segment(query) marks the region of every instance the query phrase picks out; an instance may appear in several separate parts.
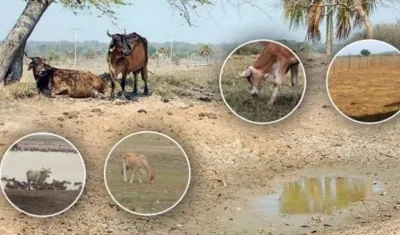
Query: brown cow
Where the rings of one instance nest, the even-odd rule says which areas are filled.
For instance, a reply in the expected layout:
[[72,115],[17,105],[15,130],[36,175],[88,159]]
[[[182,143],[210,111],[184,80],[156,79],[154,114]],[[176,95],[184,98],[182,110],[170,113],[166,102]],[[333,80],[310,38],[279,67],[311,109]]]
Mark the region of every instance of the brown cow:
[[283,82],[284,76],[290,69],[291,73],[291,80],[293,92],[292,97],[292,105],[296,104],[298,100],[297,87],[299,61],[296,57],[294,53],[285,47],[279,44],[270,42],[272,43],[266,43],[263,50],[257,59],[246,70],[241,73],[240,77],[248,78],[247,79],[252,87],[250,93],[255,96],[259,93],[268,77],[274,80],[274,89],[267,106],[273,106],[280,88]]
[[32,70],[36,83],[37,88],[39,93],[45,93],[46,90],[50,92],[49,96],[54,97],[65,94],[73,98],[87,98],[91,97],[96,98],[103,98],[105,93],[106,85],[102,79],[90,72],[55,68],[45,63],[43,58],[37,57],[28,57],[25,52],[25,56],[31,60],[27,70]]
[[120,94],[127,98],[125,91],[125,85],[126,77],[129,73],[133,74],[134,78],[133,95],[137,95],[137,78],[139,71],[145,84],[144,89],[144,94],[148,96],[148,87],[147,83],[148,71],[147,67],[148,61],[148,43],[147,39],[134,32],[127,35],[125,30],[125,34],[111,34],[107,30],[107,35],[112,39],[109,46],[109,50],[107,56],[107,61],[111,78],[111,90],[110,99],[114,99],[115,95],[115,86],[116,80],[119,74],[122,73],[122,79],[120,84],[122,90]]

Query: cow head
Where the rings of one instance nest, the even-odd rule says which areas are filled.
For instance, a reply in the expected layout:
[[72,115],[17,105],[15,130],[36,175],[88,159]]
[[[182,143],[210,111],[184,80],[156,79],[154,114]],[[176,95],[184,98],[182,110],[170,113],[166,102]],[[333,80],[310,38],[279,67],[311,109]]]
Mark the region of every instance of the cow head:
[[46,169],[42,167],[42,169],[41,173],[44,177],[45,175],[45,178],[48,178],[52,172],[50,171],[51,169],[51,167],[47,169]]
[[149,176],[149,183],[152,184],[154,183],[155,175],[154,173],[150,173]]
[[126,33],[126,31],[124,28],[124,34],[110,34],[108,30],[107,29],[107,34],[111,39],[111,41],[109,47],[109,53],[113,53],[115,52],[120,57],[124,57],[129,56],[132,52],[132,48],[128,41]]
[[250,94],[254,96],[257,96],[260,90],[261,90],[265,83],[266,78],[270,76],[267,72],[267,74],[260,71],[261,70],[256,69],[251,66],[250,65],[247,69],[242,72],[239,76],[241,78],[246,78],[250,84],[251,88],[250,89]]
[[45,59],[44,59],[40,57],[29,57],[26,53],[25,51],[24,54],[26,57],[27,58],[31,61],[28,66],[28,70],[32,70],[34,68],[38,68],[40,69],[45,63]]

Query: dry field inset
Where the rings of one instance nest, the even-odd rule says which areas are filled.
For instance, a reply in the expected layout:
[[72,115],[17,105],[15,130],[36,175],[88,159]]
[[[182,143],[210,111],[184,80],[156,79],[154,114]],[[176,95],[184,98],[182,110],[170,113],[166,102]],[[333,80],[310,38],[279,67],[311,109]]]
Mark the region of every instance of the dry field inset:
[[[263,122],[261,123],[276,121],[288,115],[296,106],[291,105],[292,99],[292,92],[293,88],[291,82],[291,73],[290,71],[286,74],[281,88],[278,93],[275,103],[272,107],[267,107],[267,104],[272,94],[274,85],[274,81],[268,78],[267,79],[264,86],[259,92],[258,96],[254,97],[249,93],[250,85],[247,79],[239,76],[241,72],[242,72],[256,60],[263,49],[263,45],[258,47],[258,54],[255,54],[255,46],[251,44],[248,44],[240,48],[240,53],[233,53],[226,62],[221,76],[221,84],[222,94],[226,102],[235,113],[248,120],[255,122]],[[304,83],[305,79],[302,64],[299,65],[298,80],[298,86],[297,91],[300,102],[304,92]],[[245,53],[248,46],[249,53]]]
[[328,90],[333,103],[343,114],[352,119],[363,122],[377,122],[385,120],[396,114],[400,109],[400,72],[398,69],[400,62],[400,56],[394,56],[384,57],[378,56],[370,58],[362,58],[355,56],[337,57],[333,62],[329,72],[328,81]]

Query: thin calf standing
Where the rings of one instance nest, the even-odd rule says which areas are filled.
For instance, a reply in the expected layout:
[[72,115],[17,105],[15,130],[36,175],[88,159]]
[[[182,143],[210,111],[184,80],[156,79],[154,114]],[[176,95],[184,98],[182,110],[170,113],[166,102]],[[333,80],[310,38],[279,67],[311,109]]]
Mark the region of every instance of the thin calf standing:
[[121,154],[122,162],[122,173],[124,177],[124,181],[127,182],[126,170],[129,169],[133,169],[131,178],[130,183],[133,183],[134,177],[136,172],[138,172],[139,182],[142,183],[141,174],[144,170],[146,172],[148,177],[149,177],[149,183],[154,183],[155,176],[147,160],[146,156],[145,156],[141,154],[125,152]]

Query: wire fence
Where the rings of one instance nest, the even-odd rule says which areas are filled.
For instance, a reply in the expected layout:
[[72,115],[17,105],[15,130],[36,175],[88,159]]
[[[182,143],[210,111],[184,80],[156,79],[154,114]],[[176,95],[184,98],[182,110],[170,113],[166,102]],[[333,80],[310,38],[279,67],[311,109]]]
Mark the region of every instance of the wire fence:
[[396,55],[369,56],[355,56],[350,55],[348,56],[341,56],[336,58],[333,63],[330,69],[330,73],[334,74],[336,73],[349,72],[360,71],[373,70],[384,67],[395,67],[397,68],[400,62],[400,56]]

